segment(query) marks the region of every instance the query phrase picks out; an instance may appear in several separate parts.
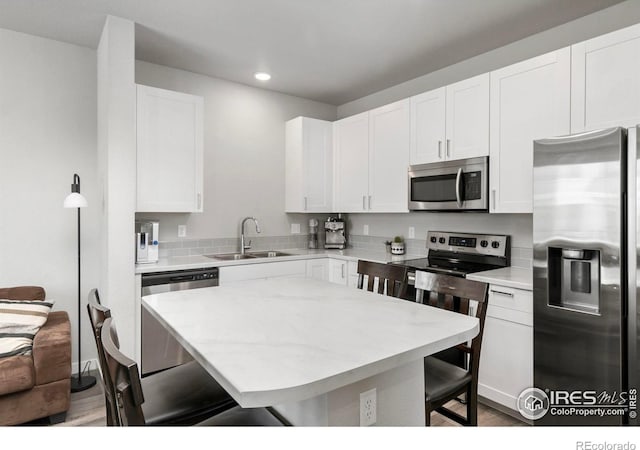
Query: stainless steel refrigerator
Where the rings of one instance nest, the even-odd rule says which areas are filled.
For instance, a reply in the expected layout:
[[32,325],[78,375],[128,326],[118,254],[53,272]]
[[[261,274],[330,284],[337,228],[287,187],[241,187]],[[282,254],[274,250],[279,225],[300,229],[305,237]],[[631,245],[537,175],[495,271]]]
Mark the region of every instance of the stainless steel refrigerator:
[[[534,141],[533,279],[534,283],[534,385],[549,394],[561,392],[549,401],[571,406],[583,411],[594,403],[587,392],[608,393],[597,397],[596,406],[604,401],[618,406],[622,403],[606,395],[628,396],[629,391],[638,387],[638,286],[638,211],[638,129],[618,127],[568,136]],[[592,416],[547,414],[536,421],[535,425],[608,425],[637,424],[636,414],[627,410],[621,415]],[[577,393],[570,399],[564,392]]]

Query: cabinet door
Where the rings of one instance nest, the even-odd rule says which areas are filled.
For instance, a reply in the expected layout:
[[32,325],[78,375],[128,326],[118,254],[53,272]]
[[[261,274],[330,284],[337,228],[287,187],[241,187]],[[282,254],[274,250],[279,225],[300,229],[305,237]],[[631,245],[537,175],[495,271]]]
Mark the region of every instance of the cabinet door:
[[285,123],[285,212],[332,212],[333,192],[333,161],[332,122],[303,117],[298,117]]
[[[487,314],[485,321],[479,371],[478,394],[513,410],[517,410],[517,399],[520,393],[525,389],[533,386],[533,328],[522,324],[496,318]],[[493,308],[490,304],[488,312]]]
[[347,266],[347,262],[343,260],[329,259],[329,281],[336,284],[347,285],[348,279]]
[[331,212],[333,208],[333,161],[332,122],[308,118],[303,118],[303,151],[304,195],[304,212]]
[[325,258],[320,259],[307,260],[306,264],[306,277],[324,281],[329,281],[329,260]]
[[410,101],[406,99],[369,111],[369,193],[367,204],[369,210],[375,212],[408,212],[407,187],[410,133]]
[[335,183],[335,210],[342,212],[362,212],[367,210],[368,189],[369,151],[369,129],[368,112],[366,112],[334,122],[334,142],[335,158],[334,173],[336,178]]
[[435,162],[444,160],[445,130],[446,87],[442,87],[410,98],[411,106],[411,122],[410,165]]
[[489,87],[490,81],[489,72],[482,75],[453,84],[446,87],[446,135],[445,150],[446,158],[450,160],[483,156],[487,156],[489,152]]
[[615,126],[630,127],[640,123],[640,25],[635,25],[572,46],[571,103],[571,129],[573,133]]
[[533,141],[537,139],[568,134],[570,127],[570,48],[565,48],[491,72],[490,167],[490,212],[495,213],[532,213],[532,191]]
[[137,212],[201,212],[203,207],[203,98],[161,89],[137,85]]

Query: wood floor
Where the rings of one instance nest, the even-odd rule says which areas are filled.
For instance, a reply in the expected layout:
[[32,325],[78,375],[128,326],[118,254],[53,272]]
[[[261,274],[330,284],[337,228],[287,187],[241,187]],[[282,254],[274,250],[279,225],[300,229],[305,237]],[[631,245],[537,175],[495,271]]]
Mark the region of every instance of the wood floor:
[[[85,391],[71,394],[71,405],[65,422],[54,426],[106,426],[104,399],[103,390],[99,374],[95,374],[98,379],[98,383],[93,387]],[[483,404],[479,404],[478,421],[480,426],[525,426],[526,424],[503,413]],[[456,423],[434,412],[431,418],[431,426],[461,426]],[[462,414],[465,414],[465,405],[453,400],[446,406]],[[33,422],[29,425],[38,425],[38,422]]]

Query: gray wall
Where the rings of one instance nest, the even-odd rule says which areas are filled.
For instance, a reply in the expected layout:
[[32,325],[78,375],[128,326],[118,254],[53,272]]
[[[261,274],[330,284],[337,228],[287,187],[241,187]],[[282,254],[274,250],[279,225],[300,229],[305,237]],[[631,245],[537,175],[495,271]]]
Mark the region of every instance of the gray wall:
[[[238,237],[240,221],[247,215],[259,218],[263,236],[282,236],[290,234],[290,223],[301,223],[301,232],[305,233],[308,216],[284,213],[284,175],[285,121],[300,115],[335,121],[337,107],[300,98],[145,62],[136,61],[136,83],[204,96],[204,212],[191,214],[137,214],[136,218],[157,218],[160,222],[160,240],[177,241],[177,229],[180,224],[187,224],[187,239]],[[248,232],[255,234],[253,227],[248,226]]]
[[[63,208],[63,200],[69,194],[74,172],[81,176],[81,191],[88,201],[88,207],[82,210],[82,301],[86,300],[89,290],[97,286],[99,277],[98,238],[101,198],[96,177],[96,51],[86,48],[6,30],[0,28],[0,54],[2,58],[0,73],[0,242],[0,286],[39,285],[46,289],[48,298],[55,301],[54,310],[63,310],[69,313],[72,329],[72,360],[77,362],[77,210]],[[80,312],[83,323],[83,360],[94,358],[96,352],[85,308]]]
[[619,4],[532,36],[464,61],[339,106],[338,111],[338,118],[342,118],[424,92],[530,58],[640,22],[640,0],[629,0]]

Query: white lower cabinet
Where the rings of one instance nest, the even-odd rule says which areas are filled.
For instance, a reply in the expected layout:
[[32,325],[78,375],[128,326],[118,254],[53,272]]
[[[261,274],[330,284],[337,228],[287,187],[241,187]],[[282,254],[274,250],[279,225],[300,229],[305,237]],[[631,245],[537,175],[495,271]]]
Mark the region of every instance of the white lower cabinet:
[[307,272],[307,261],[302,260],[296,261],[287,261],[229,266],[224,266],[219,268],[220,287],[228,283],[236,281],[273,278],[280,277],[305,277]]
[[517,398],[524,389],[533,386],[533,335],[532,292],[490,284],[489,301],[485,323],[480,360],[478,388],[478,394],[483,397],[513,410],[517,410]]
[[329,281],[329,260],[325,258],[321,259],[314,259],[306,261],[306,277],[324,281]]
[[357,266],[357,261],[348,261],[347,264],[347,286],[356,288],[357,286],[358,279]]
[[348,282],[348,265],[346,260],[335,259],[329,258],[329,281],[332,283],[344,285],[346,286]]

